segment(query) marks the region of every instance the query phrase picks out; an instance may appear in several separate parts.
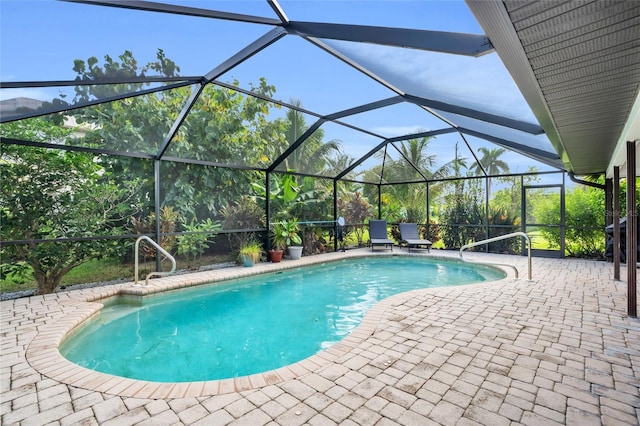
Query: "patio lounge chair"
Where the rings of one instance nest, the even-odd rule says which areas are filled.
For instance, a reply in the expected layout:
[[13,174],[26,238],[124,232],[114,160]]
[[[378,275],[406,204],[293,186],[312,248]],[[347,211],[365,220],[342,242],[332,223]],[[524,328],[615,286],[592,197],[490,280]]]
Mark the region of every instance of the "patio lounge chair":
[[394,242],[388,238],[387,231],[387,222],[384,220],[369,220],[369,233],[371,249],[373,252],[374,246],[379,245],[389,248],[393,251]]
[[411,248],[426,248],[429,253],[432,245],[431,241],[425,239],[421,239],[418,234],[417,227],[417,223],[400,223],[399,226],[401,237],[401,244],[405,244],[408,248],[409,252],[411,252]]

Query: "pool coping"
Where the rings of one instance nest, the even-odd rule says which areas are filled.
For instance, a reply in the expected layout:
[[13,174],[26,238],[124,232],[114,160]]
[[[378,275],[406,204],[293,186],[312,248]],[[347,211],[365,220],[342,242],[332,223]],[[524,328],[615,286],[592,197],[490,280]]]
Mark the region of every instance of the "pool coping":
[[[277,369],[251,375],[225,379],[193,382],[155,382],[131,379],[98,372],[75,364],[60,355],[59,347],[66,337],[84,322],[99,312],[104,305],[99,301],[121,295],[131,295],[142,296],[171,290],[224,281],[272,272],[358,257],[399,255],[406,256],[427,256],[434,259],[457,260],[450,251],[437,254],[351,250],[346,252],[337,252],[313,256],[307,256],[295,261],[285,260],[279,263],[259,263],[249,269],[241,266],[172,276],[152,280],[148,286],[140,286],[130,282],[86,289],[69,291],[68,298],[60,301],[70,311],[63,319],[42,326],[26,350],[26,361],[36,370],[48,378],[79,388],[127,397],[146,398],[150,399],[165,398],[204,397],[260,388],[296,378],[336,362],[354,349],[374,333],[383,316],[399,297],[406,298],[407,293],[429,290],[421,289],[401,293],[382,300],[370,308],[359,325],[347,336],[332,346],[298,362]],[[513,274],[503,267],[496,267],[508,274],[504,279],[483,283],[487,285],[513,280]]]

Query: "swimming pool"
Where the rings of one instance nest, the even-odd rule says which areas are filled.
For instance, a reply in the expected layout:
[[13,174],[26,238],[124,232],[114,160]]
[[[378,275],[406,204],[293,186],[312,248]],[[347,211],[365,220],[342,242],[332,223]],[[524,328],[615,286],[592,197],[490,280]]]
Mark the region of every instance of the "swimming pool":
[[209,285],[167,292],[142,298],[120,297],[106,305],[101,312],[65,340],[60,347],[61,354],[74,363],[100,372],[141,380],[160,382],[184,382],[212,380],[243,376],[274,369],[297,362],[333,345],[356,328],[367,311],[376,303],[392,295],[413,289],[467,284],[504,278],[505,274],[500,270],[453,261],[403,256],[375,256],[339,261]]

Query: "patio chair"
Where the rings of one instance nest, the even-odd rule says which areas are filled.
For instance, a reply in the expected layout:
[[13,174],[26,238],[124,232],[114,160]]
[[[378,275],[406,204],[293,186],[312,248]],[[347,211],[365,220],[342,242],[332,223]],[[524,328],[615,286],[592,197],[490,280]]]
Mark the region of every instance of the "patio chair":
[[426,248],[429,253],[432,245],[431,241],[425,239],[421,239],[418,234],[417,227],[417,223],[400,223],[399,226],[401,238],[400,244],[405,244],[408,248],[409,252],[411,252],[411,248]]
[[376,245],[381,245],[385,248],[390,248],[391,251],[393,251],[394,242],[388,238],[387,231],[387,224],[386,220],[369,220],[369,235],[371,248],[372,252]]

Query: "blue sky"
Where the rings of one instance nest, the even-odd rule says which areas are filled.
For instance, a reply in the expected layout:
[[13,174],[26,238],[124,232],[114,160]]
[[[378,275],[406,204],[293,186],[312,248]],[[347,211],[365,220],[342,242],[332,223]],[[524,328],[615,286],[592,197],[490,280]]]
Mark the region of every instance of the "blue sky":
[[[0,0],[0,77],[1,81],[68,80],[75,78],[72,61],[95,56],[101,59],[107,54],[115,58],[125,50],[130,50],[141,65],[154,59],[158,47],[181,67],[181,75],[203,75],[239,50],[270,30],[269,26],[257,25],[44,0]],[[534,122],[533,115],[495,53],[474,58],[354,43],[330,41],[333,47],[347,53],[362,63],[374,66],[377,74],[400,87],[408,87],[415,93]],[[365,76],[300,38],[287,36],[221,77],[222,81],[238,80],[243,88],[263,77],[277,88],[275,98],[285,101],[298,97],[306,108],[323,114],[341,110],[395,95]],[[442,1],[297,1],[281,0],[280,4],[290,20],[360,24],[482,34],[481,29],[463,1],[452,0]],[[373,129],[385,136],[393,136],[410,130],[442,128],[442,124],[414,106],[404,104],[385,111],[377,111],[344,120]],[[201,0],[169,3],[276,18],[266,0],[214,1]],[[327,138],[354,139],[350,145],[355,156],[371,143],[368,137],[352,134],[346,135],[344,128],[327,126]],[[441,163],[453,158],[454,144],[464,145],[459,135],[438,137],[434,145]],[[22,96],[43,99],[58,95],[59,89],[46,93],[43,89],[13,90],[0,90],[0,99]],[[510,161],[513,171],[525,171],[532,161],[515,155]],[[471,145],[493,147],[484,141],[468,138]],[[361,149],[356,138],[362,138]]]

